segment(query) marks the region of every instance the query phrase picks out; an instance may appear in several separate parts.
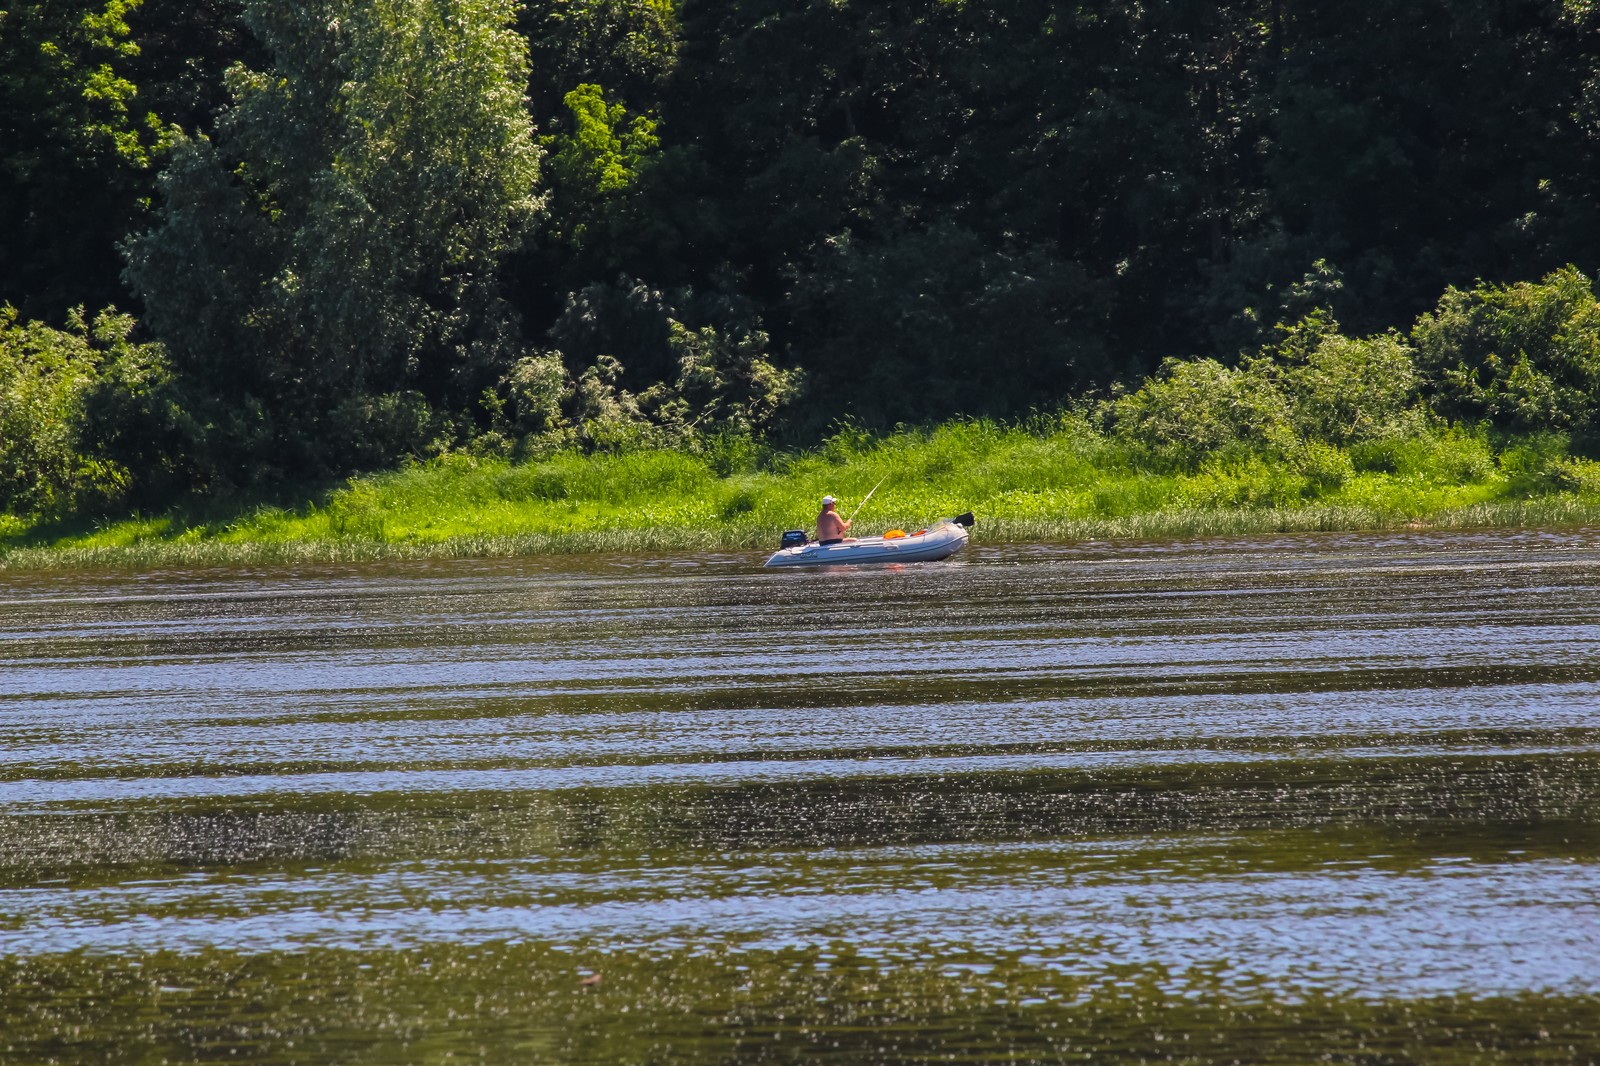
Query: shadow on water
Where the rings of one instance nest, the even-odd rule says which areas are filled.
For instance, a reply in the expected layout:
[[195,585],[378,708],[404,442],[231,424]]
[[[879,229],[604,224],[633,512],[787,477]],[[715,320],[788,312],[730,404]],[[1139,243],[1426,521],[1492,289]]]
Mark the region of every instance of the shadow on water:
[[820,574],[766,574],[741,557],[606,558],[162,573],[10,575],[0,602],[0,1061],[399,1062],[1591,1061],[1600,1055],[1600,744],[1600,537],[1579,533],[1282,537],[1160,545],[980,548],[958,565]]
[[106,1048],[132,1048],[182,1061],[422,1062],[443,1060],[600,1063],[1029,1062],[1582,1062],[1593,1049],[1594,1000],[1572,996],[1444,997],[1394,1002],[1318,993],[1292,997],[1209,988],[1204,972],[1191,974],[1181,992],[1163,969],[1115,966],[1092,980],[1075,979],[1011,956],[945,957],[891,969],[857,957],[848,945],[828,944],[797,951],[619,956],[578,945],[560,953],[532,945],[500,944],[487,948],[446,946],[405,952],[202,953],[91,961],[73,955],[0,963],[0,978],[49,1036],[29,1042],[30,1062],[128,1058]]

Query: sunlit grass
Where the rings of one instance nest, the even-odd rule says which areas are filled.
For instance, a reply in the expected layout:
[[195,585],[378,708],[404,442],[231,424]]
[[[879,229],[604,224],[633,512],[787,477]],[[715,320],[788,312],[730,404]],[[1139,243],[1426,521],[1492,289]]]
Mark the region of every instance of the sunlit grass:
[[[1310,444],[1304,456],[1216,455],[1196,469],[1166,469],[1070,416],[1041,427],[1010,427],[971,421],[877,438],[841,434],[811,452],[758,454],[720,474],[716,457],[668,451],[586,455],[571,452],[524,464],[459,455],[355,480],[298,507],[241,506],[219,513],[174,512],[79,527],[33,528],[15,518],[0,519],[0,565],[6,568],[328,562],[432,557],[672,550],[755,550],[773,547],[781,529],[810,527],[823,493],[837,494],[847,515],[877,485],[856,529],[918,528],[936,518],[971,510],[978,514],[977,541],[1006,542],[1222,535],[1285,531],[1582,524],[1600,519],[1600,466],[1571,458],[1546,440],[1513,442],[1496,450],[1480,435],[1452,430],[1344,451]],[[1553,462],[1564,464],[1565,483],[1547,476]]]

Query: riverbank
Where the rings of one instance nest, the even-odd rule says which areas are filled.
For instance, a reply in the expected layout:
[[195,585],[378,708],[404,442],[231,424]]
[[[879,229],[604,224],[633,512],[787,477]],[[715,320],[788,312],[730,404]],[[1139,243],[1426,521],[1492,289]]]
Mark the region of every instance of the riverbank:
[[823,493],[839,495],[847,514],[882,480],[856,526],[861,532],[917,527],[938,516],[973,510],[979,517],[976,542],[1148,539],[1319,530],[1568,526],[1600,522],[1600,464],[1568,455],[1565,439],[1552,435],[1497,440],[1455,427],[1344,449],[1310,441],[1287,453],[1227,452],[1191,468],[1164,468],[1082,420],[1066,417],[1026,428],[971,421],[873,439],[845,433],[806,453],[768,452],[746,443],[694,454],[663,450],[587,455],[570,452],[522,463],[460,455],[354,480],[296,506],[209,505],[89,524],[38,526],[0,517],[0,569],[299,563],[612,551],[759,551],[774,547],[781,529],[809,527]]

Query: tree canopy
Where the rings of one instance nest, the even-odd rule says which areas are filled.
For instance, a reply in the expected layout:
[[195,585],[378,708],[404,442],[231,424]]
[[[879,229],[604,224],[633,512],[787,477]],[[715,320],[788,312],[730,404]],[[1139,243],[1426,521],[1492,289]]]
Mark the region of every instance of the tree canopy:
[[[881,427],[965,415],[1018,416],[1088,390],[1136,384],[1171,357],[1215,361],[1161,387],[1212,389],[1315,311],[1357,339],[1403,334],[1442,410],[1508,427],[1589,425],[1599,407],[1579,292],[1600,267],[1600,15],[1571,0],[1426,0],[1401,6],[1298,0],[1007,0],[379,0],[280,5],[261,0],[55,0],[0,9],[0,302],[59,327],[75,306],[121,305],[165,352],[192,429],[193,478],[226,484],[335,473],[494,436],[507,448],[533,433],[584,434],[617,418],[663,440],[728,428],[812,438],[842,417]],[[1565,316],[1570,331],[1544,348],[1501,344],[1515,315]],[[1334,348],[1293,373],[1341,374]]]

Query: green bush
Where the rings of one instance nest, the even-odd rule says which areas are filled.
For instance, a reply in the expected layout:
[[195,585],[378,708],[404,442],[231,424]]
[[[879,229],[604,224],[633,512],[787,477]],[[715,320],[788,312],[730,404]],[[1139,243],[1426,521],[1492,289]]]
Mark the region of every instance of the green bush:
[[561,408],[570,391],[570,385],[559,352],[535,352],[516,361],[493,389],[485,391],[484,402],[497,429],[521,437],[553,433],[565,424]]
[[397,392],[359,393],[334,406],[327,419],[327,436],[337,451],[359,467],[370,469],[386,465],[397,455],[424,455],[435,440],[452,436],[443,421],[438,417],[420,392],[406,390]]
[[674,319],[668,319],[669,345],[677,359],[678,371],[675,381],[655,386],[640,397],[641,405],[651,411],[656,421],[688,431],[729,431],[746,434],[766,432],[779,412],[799,394],[804,376],[797,370],[779,369],[767,356],[768,335],[757,328],[719,330],[709,325],[693,330]]
[[1569,456],[1550,463],[1543,470],[1543,488],[1548,491],[1572,493],[1587,496],[1600,496],[1600,462]]
[[1591,434],[1600,428],[1600,311],[1590,279],[1571,265],[1546,276],[1542,281],[1501,286],[1481,284],[1469,291],[1449,288],[1434,312],[1419,319],[1412,335],[1439,412],[1450,418],[1473,421],[1485,419],[1498,428],[1519,433],[1571,429]]
[[1392,333],[1353,339],[1337,332],[1337,323],[1317,312],[1289,329],[1283,343],[1247,364],[1252,374],[1272,380],[1289,400],[1291,422],[1301,438],[1341,445],[1384,437],[1406,436],[1421,428],[1424,415],[1417,401],[1422,378],[1415,364],[1415,354],[1402,338]]
[[697,442],[696,453],[704,458],[715,475],[724,478],[740,473],[747,473],[759,468],[768,451],[766,447],[748,432],[728,429],[720,432],[705,435]]
[[1575,482],[1582,484],[1583,468],[1573,462],[1569,453],[1570,439],[1565,433],[1543,432],[1528,435],[1508,443],[1498,457],[1499,471],[1514,496],[1532,496],[1555,491],[1574,491]]
[[1308,493],[1308,481],[1287,464],[1268,460],[1258,455],[1218,456],[1204,463],[1197,472],[1184,480],[1179,490],[1179,499],[1188,506],[1210,509],[1285,507],[1300,502]]
[[1246,370],[1230,368],[1212,359],[1185,361],[1169,359],[1137,391],[1110,402],[1108,415],[1114,437],[1147,451],[1157,459],[1192,468],[1206,456],[1234,443],[1279,452],[1292,446],[1294,438],[1289,400],[1272,381]]
[[1377,439],[1352,445],[1349,451],[1355,470],[1364,473],[1393,474],[1401,477],[1441,484],[1478,484],[1497,476],[1497,467],[1494,449],[1482,429],[1470,431],[1460,427],[1452,427],[1431,433]]
[[139,478],[147,488],[160,483],[173,458],[161,448],[173,442],[184,428],[165,354],[159,345],[132,343],[133,318],[108,308],[90,319],[75,309],[63,331],[38,322],[19,322],[14,308],[0,306],[0,512],[35,518],[54,518],[127,501]]
[[1321,441],[1312,440],[1304,443],[1293,458],[1293,469],[1306,479],[1307,487],[1313,494],[1320,495],[1333,491],[1341,487],[1354,476],[1355,471],[1352,459],[1346,452],[1335,446]]
[[1162,462],[1192,471],[1213,460],[1233,461],[1252,456],[1279,461],[1304,474],[1315,492],[1337,488],[1353,471],[1349,458],[1338,450],[1363,441],[1400,440],[1423,433],[1429,420],[1419,398],[1421,380],[1411,348],[1395,333],[1353,339],[1339,334],[1337,323],[1320,311],[1283,330],[1282,340],[1233,368],[1210,359],[1168,361],[1135,392],[1112,401],[1104,410],[1114,438]]

